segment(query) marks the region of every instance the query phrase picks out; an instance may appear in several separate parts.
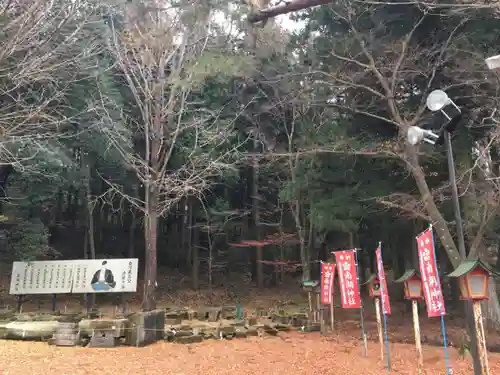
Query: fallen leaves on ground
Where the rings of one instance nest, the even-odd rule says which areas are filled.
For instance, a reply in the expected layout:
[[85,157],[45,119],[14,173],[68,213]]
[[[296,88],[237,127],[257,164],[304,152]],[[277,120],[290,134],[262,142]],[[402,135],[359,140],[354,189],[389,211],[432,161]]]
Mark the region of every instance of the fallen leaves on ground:
[[[66,348],[50,346],[45,343],[14,341],[0,341],[0,375],[45,375],[51,373],[62,375],[76,375],[94,373],[101,375],[143,375],[166,375],[170,374],[179,375],[271,374],[299,375],[303,374],[362,375],[372,375],[387,374],[386,362],[380,360],[380,349],[377,343],[369,343],[367,358],[363,357],[363,350],[360,342],[347,336],[338,336],[322,337],[318,334],[289,333],[274,337],[225,340],[210,340],[197,344],[184,345],[162,342],[142,348],[123,347],[108,349],[76,348]],[[390,344],[392,372],[399,375],[417,375],[415,346],[406,344]],[[429,347],[424,346],[425,375],[446,374],[443,348]],[[455,349],[450,349],[450,362],[454,375],[473,374],[470,358],[462,360]],[[489,354],[490,374],[500,374],[500,354]]]

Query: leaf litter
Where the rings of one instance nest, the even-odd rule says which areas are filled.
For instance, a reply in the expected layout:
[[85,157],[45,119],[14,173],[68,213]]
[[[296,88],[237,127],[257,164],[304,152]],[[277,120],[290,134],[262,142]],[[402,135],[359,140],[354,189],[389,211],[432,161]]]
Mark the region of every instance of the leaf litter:
[[[294,375],[328,374],[337,375],[372,375],[387,374],[386,363],[380,359],[380,348],[377,342],[368,341],[368,356],[363,358],[363,347],[358,339],[344,333],[323,337],[315,333],[303,334],[295,333],[281,333],[279,337],[272,337],[225,340],[208,340],[201,343],[185,345],[165,342],[160,342],[143,348],[123,347],[104,349],[73,347],[69,348],[50,346],[45,343],[20,341],[0,341],[0,375],[45,375],[50,372],[62,375],[85,375],[96,372],[102,375],[125,375],[129,374],[166,375],[187,375],[206,374],[221,375],[237,373],[241,375],[248,374],[269,375],[273,374]],[[399,375],[417,375],[415,347],[410,344],[390,344],[392,372]],[[424,346],[425,375],[446,374],[443,348]],[[450,364],[454,375],[473,374],[470,357],[463,359],[455,348],[449,348]],[[490,374],[500,374],[500,354],[489,353]]]

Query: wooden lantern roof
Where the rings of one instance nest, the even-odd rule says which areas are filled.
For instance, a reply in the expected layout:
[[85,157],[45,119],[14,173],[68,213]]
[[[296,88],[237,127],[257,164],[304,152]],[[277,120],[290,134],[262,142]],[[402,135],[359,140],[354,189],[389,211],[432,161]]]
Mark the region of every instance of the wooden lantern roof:
[[490,267],[489,267],[483,262],[479,259],[474,260],[466,260],[461,263],[455,270],[448,275],[448,277],[456,278],[461,277],[469,273],[475,269],[475,268],[479,267],[488,273],[489,275],[494,274],[497,276],[500,276],[498,273],[492,271]]
[[399,279],[395,280],[394,279],[394,283],[403,283],[405,282],[414,276],[420,277],[419,273],[414,269],[409,269],[404,272],[404,273]]
[[317,280],[306,280],[301,283],[303,287],[312,287],[312,288],[316,287],[321,283]]

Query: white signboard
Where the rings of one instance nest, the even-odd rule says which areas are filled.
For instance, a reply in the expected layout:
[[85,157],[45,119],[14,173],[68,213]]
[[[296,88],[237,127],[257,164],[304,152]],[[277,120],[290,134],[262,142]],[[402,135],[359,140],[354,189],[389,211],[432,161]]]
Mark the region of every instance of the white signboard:
[[102,293],[135,292],[137,287],[138,259],[102,259],[98,260],[81,260],[75,261],[72,293]]
[[74,261],[35,261],[31,262],[13,262],[10,290],[10,294],[16,295],[39,294],[56,294],[71,293],[73,278],[73,273]]
[[13,263],[10,291],[12,295],[47,294],[80,293],[106,293],[135,292],[137,288],[138,259],[129,259],[72,260],[68,261],[49,261],[17,262]]

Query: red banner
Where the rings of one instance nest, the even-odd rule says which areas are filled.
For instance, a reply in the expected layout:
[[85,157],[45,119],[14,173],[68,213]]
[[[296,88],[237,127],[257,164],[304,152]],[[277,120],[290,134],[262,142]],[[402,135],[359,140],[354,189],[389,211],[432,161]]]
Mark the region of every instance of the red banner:
[[439,276],[437,271],[432,229],[430,228],[423,232],[416,238],[418,246],[418,251],[423,290],[427,308],[428,317],[437,317],[442,315],[446,315],[446,313],[442,291]]
[[333,287],[334,283],[335,269],[336,264],[326,263],[321,263],[321,296],[322,304],[326,305],[330,305],[332,302]]
[[391,310],[389,297],[386,280],[384,266],[383,268],[382,252],[380,244],[376,251],[376,257],[379,281],[381,286],[380,291],[381,289],[381,294],[382,310],[384,314],[389,315],[391,314]]
[[361,308],[359,290],[355,260],[354,250],[346,250],[348,251],[334,252],[336,259],[337,267],[339,278],[339,282],[342,300],[342,308]]

